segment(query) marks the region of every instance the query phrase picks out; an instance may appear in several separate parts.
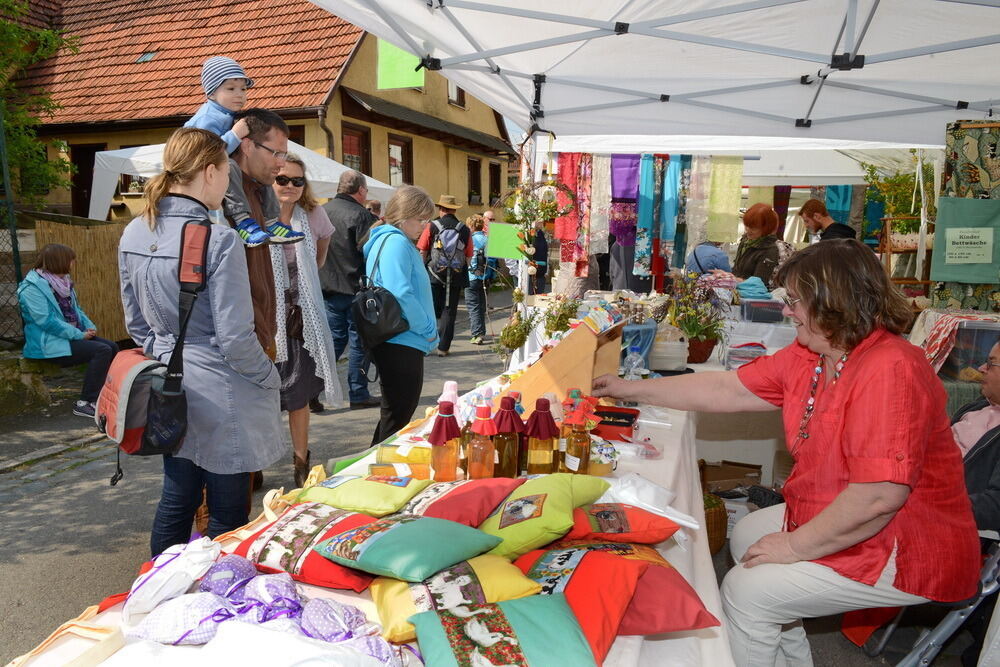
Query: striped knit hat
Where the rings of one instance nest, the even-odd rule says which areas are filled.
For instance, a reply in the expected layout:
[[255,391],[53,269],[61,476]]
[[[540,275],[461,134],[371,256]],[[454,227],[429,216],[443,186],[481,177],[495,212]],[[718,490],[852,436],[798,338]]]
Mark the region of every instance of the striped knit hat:
[[201,80],[206,95],[211,95],[227,79],[235,79],[242,78],[246,80],[247,89],[253,86],[253,80],[248,77],[241,66],[233,59],[221,56],[215,56],[205,61],[202,67]]

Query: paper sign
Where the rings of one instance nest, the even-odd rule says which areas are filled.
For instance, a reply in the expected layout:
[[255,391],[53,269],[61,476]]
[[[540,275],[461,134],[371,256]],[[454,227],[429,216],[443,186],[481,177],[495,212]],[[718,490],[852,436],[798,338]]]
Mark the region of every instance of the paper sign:
[[489,225],[487,236],[486,256],[490,258],[521,259],[526,259],[518,248],[523,242],[517,237],[518,227],[512,224],[494,222]]
[[944,250],[946,264],[984,264],[992,262],[993,252],[993,228],[977,228],[959,227],[947,229]]
[[384,40],[379,39],[377,55],[377,90],[424,87],[424,70],[415,71],[420,62],[420,58],[409,53]]

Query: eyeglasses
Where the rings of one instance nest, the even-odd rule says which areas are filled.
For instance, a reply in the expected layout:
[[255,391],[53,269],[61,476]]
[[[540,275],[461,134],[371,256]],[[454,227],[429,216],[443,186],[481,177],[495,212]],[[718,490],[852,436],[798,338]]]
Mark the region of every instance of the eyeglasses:
[[287,151],[278,151],[271,148],[257,141],[252,141],[256,146],[264,149],[272,153],[273,157],[278,160],[286,160],[288,153]]
[[305,185],[305,177],[288,177],[283,175],[279,175],[274,178],[276,183],[281,186],[286,186],[290,184],[297,188]]
[[795,298],[789,298],[787,295],[782,297],[782,300],[789,309],[794,308],[795,304],[802,300],[801,297]]
[[991,367],[1000,367],[1000,363],[987,361],[979,366],[978,370],[982,373],[988,372]]

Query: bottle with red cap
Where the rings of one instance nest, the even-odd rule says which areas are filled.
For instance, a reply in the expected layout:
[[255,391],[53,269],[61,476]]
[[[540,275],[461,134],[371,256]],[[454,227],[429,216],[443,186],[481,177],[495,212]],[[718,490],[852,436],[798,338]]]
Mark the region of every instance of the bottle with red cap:
[[455,414],[454,403],[450,401],[441,401],[438,405],[438,412],[427,440],[431,443],[432,465],[434,472],[434,480],[438,482],[451,482],[457,479],[457,470],[459,462],[459,446],[460,432]]
[[515,399],[509,396],[501,398],[500,408],[494,416],[494,422],[496,426],[496,434],[493,438],[493,443],[497,453],[497,464],[494,471],[494,477],[517,478],[519,471],[518,463],[519,455],[520,434],[524,431],[524,424],[520,417],[515,410]]
[[472,426],[473,438],[469,441],[467,454],[468,464],[468,479],[475,479],[490,478],[494,476],[494,464],[496,456],[496,450],[491,438],[498,432],[491,416],[490,406],[486,405],[478,405],[476,409],[476,415]]
[[529,418],[526,427],[528,444],[527,453],[526,470],[527,474],[544,474],[554,472],[554,454],[557,449],[557,443],[559,431],[551,412],[549,398],[537,398],[535,410]]

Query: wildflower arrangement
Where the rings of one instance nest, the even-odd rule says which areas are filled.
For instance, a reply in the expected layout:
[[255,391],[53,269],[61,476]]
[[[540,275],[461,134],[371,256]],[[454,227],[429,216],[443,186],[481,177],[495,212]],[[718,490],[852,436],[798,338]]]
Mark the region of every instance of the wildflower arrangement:
[[575,319],[581,302],[577,299],[569,298],[561,294],[556,296],[550,305],[546,308],[544,316],[544,330],[546,338],[551,338],[555,333],[567,331],[570,327],[571,320]]
[[[503,197],[504,215],[504,222],[518,227],[517,235],[520,242],[517,248],[529,263],[528,270],[529,275],[536,275],[537,267],[533,242],[535,234],[535,222],[546,223],[569,213],[575,209],[576,195],[569,187],[553,180],[542,182],[534,182],[524,183],[508,193]],[[566,195],[567,203],[560,207],[557,198],[557,192]],[[545,257],[536,259],[545,261]]]
[[673,280],[672,293],[673,299],[669,305],[667,317],[670,324],[677,328],[690,340],[716,340],[722,337],[724,322],[720,300],[713,289],[699,280],[699,275],[693,272],[676,275]]

